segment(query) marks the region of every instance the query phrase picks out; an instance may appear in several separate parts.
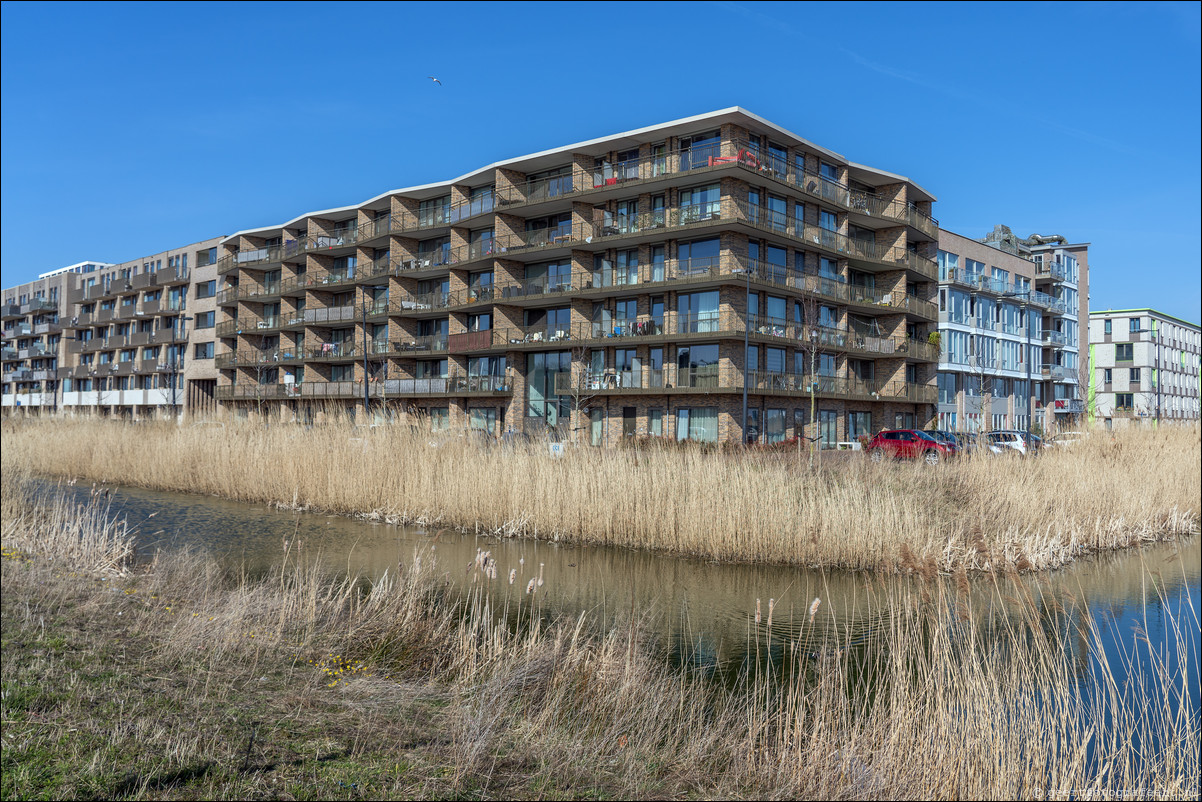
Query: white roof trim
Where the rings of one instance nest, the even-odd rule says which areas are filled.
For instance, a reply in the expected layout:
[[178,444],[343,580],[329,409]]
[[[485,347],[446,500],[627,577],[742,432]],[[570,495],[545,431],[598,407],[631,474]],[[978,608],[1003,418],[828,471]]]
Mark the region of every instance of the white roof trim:
[[717,118],[739,115],[749,118],[765,128],[838,162],[892,179],[909,183],[935,201],[934,196],[908,178],[882,170],[850,162],[841,154],[818,145],[783,128],[741,107],[735,106],[715,111],[600,137],[492,163],[450,180],[391,190],[377,195],[360,203],[301,214],[283,223],[241,230],[222,238],[222,244],[240,236],[281,232],[284,228],[294,225],[305,218],[353,211],[393,195],[403,195],[420,191],[444,187],[448,189],[454,185],[468,182],[472,179],[492,171],[532,159],[564,153],[568,154],[615,139],[644,136],[666,128],[704,122]]

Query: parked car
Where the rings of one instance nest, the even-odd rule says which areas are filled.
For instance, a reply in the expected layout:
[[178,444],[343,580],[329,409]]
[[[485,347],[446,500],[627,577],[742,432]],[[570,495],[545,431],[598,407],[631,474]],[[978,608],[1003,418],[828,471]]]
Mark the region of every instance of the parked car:
[[958,432],[953,436],[955,436],[959,450],[961,455],[968,456],[979,453],[982,449],[982,446],[978,440],[978,436],[976,433]]
[[956,446],[941,442],[927,432],[910,429],[901,430],[881,430],[869,442],[865,450],[872,461],[881,462],[887,459],[921,459],[929,464],[936,464],[947,458],[955,456],[959,451]]
[[925,433],[931,436],[940,442],[954,447],[958,452],[962,449],[955,433],[944,430],[925,430]]
[[1037,456],[1044,442],[1038,436],[1019,430],[998,430],[984,434],[985,441],[990,452],[996,454],[1016,453],[1024,455]]

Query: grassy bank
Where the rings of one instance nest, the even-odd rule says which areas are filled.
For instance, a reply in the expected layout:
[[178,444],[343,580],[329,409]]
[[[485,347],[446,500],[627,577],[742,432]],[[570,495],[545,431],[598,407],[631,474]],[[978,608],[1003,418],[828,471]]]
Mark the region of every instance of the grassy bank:
[[671,551],[724,561],[769,562],[864,569],[983,570],[1059,567],[1085,551],[1117,548],[1197,530],[1201,490],[1199,428],[1136,429],[1113,435],[1102,432],[1068,450],[1050,452],[1038,460],[984,459],[930,467],[906,464],[874,465],[863,459],[841,460],[837,468],[810,473],[791,454],[727,454],[688,450],[645,451],[573,449],[562,459],[551,459],[544,449],[481,449],[454,437],[434,449],[430,437],[397,426],[366,430],[336,425],[305,429],[293,426],[178,427],[78,419],[8,422],[4,430],[3,465],[20,466],[40,474],[218,496],[516,535]]
[[[764,646],[796,664],[795,681],[777,682],[754,671],[745,686],[728,690],[667,667],[651,655],[636,621],[598,633],[583,619],[547,623],[537,612],[538,594],[513,616],[527,626],[500,626],[479,598],[450,599],[422,568],[368,587],[283,566],[267,580],[247,581],[190,557],[165,558],[147,569],[128,566],[128,538],[98,505],[84,510],[31,497],[10,470],[3,475],[2,713],[4,722],[3,797],[348,799],[386,797],[587,798],[739,797],[744,798],[1047,798],[1135,789],[1158,798],[1194,798],[1198,789],[1198,715],[1187,700],[1148,697],[1111,672],[1079,684],[1077,660],[1061,633],[1092,646],[1101,637],[1069,597],[1048,605],[1029,596],[1022,583],[999,579],[994,593],[1013,597],[1008,615],[985,615],[953,583],[932,583],[922,597],[883,595],[891,623],[869,649],[834,640],[817,654],[796,654],[789,643]],[[1184,687],[1165,662],[1152,657],[1141,669],[1170,689]],[[1179,632],[1176,641],[1151,647],[1190,651],[1188,638]],[[1197,632],[1196,612],[1181,632]]]

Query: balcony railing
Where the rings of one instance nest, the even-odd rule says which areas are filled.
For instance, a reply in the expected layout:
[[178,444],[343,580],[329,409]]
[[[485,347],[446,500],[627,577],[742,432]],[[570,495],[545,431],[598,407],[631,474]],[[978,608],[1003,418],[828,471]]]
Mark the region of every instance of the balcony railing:
[[359,352],[355,343],[350,341],[338,343],[328,342],[306,349],[306,358],[314,360],[323,359],[333,359],[338,360],[356,357]]
[[244,333],[250,334],[263,333],[280,328],[285,322],[279,315],[269,315],[259,319],[228,320],[219,322],[215,328],[216,337],[230,337]]
[[392,342],[393,353],[408,355],[424,353],[443,352],[447,351],[448,336],[444,334],[436,334],[405,338]]
[[271,296],[279,296],[281,289],[281,281],[266,282],[261,285],[251,282],[246,286],[229,287],[220,291],[216,297],[217,306],[231,305],[239,301],[255,299],[261,299],[265,301]]
[[937,386],[897,381],[879,383],[848,377],[816,376],[800,373],[781,373],[757,370],[748,372],[747,386],[749,390],[788,395],[809,395],[811,388],[816,396],[874,401],[885,401],[933,404],[937,398]]
[[309,309],[304,309],[302,315],[305,325],[325,324],[339,322],[354,322],[356,318],[356,308],[353,304],[344,306]]
[[392,311],[402,313],[443,309],[452,305],[452,295],[448,292],[437,291],[418,295],[408,295],[395,300],[390,303]]
[[1044,263],[1036,265],[1036,277],[1056,280],[1061,281],[1067,281],[1068,277],[1067,270],[1061,265],[1053,262],[1051,263]]
[[373,383],[371,389],[372,395],[377,397],[393,395],[431,395],[465,393],[495,394],[507,395],[512,393],[512,388],[508,378],[501,376],[453,376],[448,378],[403,379],[386,379],[380,382]]

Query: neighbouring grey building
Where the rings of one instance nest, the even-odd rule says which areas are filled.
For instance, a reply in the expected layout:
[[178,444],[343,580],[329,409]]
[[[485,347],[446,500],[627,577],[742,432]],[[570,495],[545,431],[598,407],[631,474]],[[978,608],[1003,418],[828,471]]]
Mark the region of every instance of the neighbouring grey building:
[[1120,427],[1136,422],[1197,422],[1199,418],[1199,395],[1202,342],[1199,325],[1173,317],[1149,308],[1091,312],[1089,317],[1090,385],[1089,411],[1092,419],[1102,421],[1109,427]]

